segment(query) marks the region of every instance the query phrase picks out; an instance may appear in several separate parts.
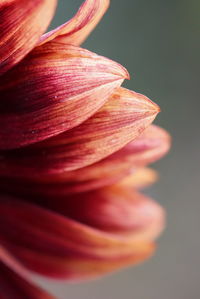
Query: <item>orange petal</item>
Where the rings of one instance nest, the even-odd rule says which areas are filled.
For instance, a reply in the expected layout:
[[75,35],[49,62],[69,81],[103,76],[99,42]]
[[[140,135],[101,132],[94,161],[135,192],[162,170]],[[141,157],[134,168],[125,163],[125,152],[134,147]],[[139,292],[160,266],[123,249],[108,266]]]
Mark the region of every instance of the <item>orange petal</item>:
[[130,264],[135,263],[144,259],[151,255],[155,247],[150,240],[139,240],[132,235],[125,236],[115,233],[107,233],[80,223],[67,217],[62,216],[58,213],[42,208],[26,202],[5,198],[1,198],[0,205],[2,216],[0,220],[0,239],[2,244],[24,265],[30,269],[39,273],[52,277],[72,279],[83,279],[87,277],[96,276]]
[[28,272],[7,252],[0,246],[0,298],[3,299],[13,298],[18,299],[24,298],[35,299],[51,299],[55,298],[51,296],[44,291],[40,289],[34,285],[29,281],[29,276]]
[[51,20],[56,6],[57,0],[39,0],[35,1],[29,0],[14,0],[10,1],[6,0],[0,3],[0,14],[1,18],[0,29],[1,34],[0,37],[0,75],[7,71],[24,58],[25,55],[32,50],[37,43],[40,37],[46,30]]
[[51,31],[45,34],[41,37],[39,45],[40,45],[54,39],[55,41],[63,42],[74,45],[80,45],[87,37],[90,33],[96,26],[108,8],[110,0],[86,0],[79,9],[75,16],[70,20],[66,23]]
[[155,170],[148,168],[140,168],[135,171],[135,172],[130,175],[129,175],[124,178],[119,182],[120,186],[123,186],[140,189],[143,188],[147,187],[151,185],[156,182],[158,178],[158,174]]
[[108,102],[93,116],[79,126],[55,137],[29,147],[7,152],[1,153],[0,174],[10,176],[33,177],[39,177],[42,175],[49,175],[77,169],[91,164],[100,160],[118,150],[137,137],[154,119],[159,111],[158,106],[142,95],[130,91],[120,87],[110,98]]
[[1,80],[0,85],[0,149],[6,149],[15,148],[37,142],[58,134],[78,125],[92,115],[101,107],[116,88],[120,86],[123,81],[128,75],[127,71],[120,65],[110,60],[83,49],[73,46],[69,46],[52,42],[39,47],[34,50],[19,64],[13,69],[6,73]]

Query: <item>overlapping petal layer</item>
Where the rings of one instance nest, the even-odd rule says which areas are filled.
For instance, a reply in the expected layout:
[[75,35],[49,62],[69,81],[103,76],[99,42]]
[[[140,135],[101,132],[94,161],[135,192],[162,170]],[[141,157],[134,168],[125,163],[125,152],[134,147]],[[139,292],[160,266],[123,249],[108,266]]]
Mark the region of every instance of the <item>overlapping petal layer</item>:
[[112,155],[111,159],[122,161],[124,160],[129,162],[138,167],[140,167],[154,162],[162,157],[169,151],[171,144],[171,138],[167,131],[155,125],[151,125],[133,142],[130,143],[120,151],[119,151]]
[[15,148],[43,140],[67,130],[76,126],[85,120],[101,107],[116,88],[120,86],[124,79],[128,77],[127,71],[120,65],[106,58],[99,56],[84,49],[59,43],[51,42],[37,48],[13,69],[5,74],[1,80],[0,85],[0,148],[3,149]]
[[25,57],[26,54],[31,51],[36,44],[37,44],[40,37],[46,30],[52,18],[56,6],[57,0],[12,0],[5,0],[0,2],[0,19],[1,17],[0,26],[0,75],[2,74],[12,67]]
[[156,181],[158,177],[157,173],[153,170],[148,168],[144,168],[134,169],[132,174],[128,174],[132,171],[127,170],[127,164],[126,167],[123,164],[118,167],[112,167],[110,165],[106,168],[90,167],[86,167],[82,169],[75,171],[67,173],[66,177],[66,181],[62,182],[37,182],[29,180],[16,178],[0,178],[0,191],[8,194],[22,196],[22,197],[27,196],[34,199],[38,197],[40,198],[42,197],[47,199],[51,198],[55,198],[58,200],[69,195],[88,191],[97,189],[102,187],[111,185],[119,181],[121,185],[139,189],[144,188],[152,184]]
[[45,43],[53,39],[59,41],[74,45],[80,45],[87,37],[90,33],[96,26],[106,11],[109,5],[110,1],[108,0],[86,0],[82,5],[79,10],[73,18],[66,23],[55,29],[43,35],[40,40],[39,44]]
[[109,6],[109,0],[86,0],[72,19],[56,29],[40,37],[47,27],[55,9],[56,0],[1,0],[0,5],[1,25],[0,54],[0,153],[0,297],[7,299],[14,298],[53,298],[31,284],[31,271],[54,278],[73,280],[82,280],[99,276],[142,261],[153,254],[155,247],[154,242],[164,227],[164,211],[159,205],[149,198],[137,193],[134,188],[143,188],[157,180],[157,173],[145,166],[159,159],[170,149],[170,138],[166,131],[151,124],[159,111],[159,107],[144,96],[120,87],[124,79],[129,77],[128,72],[117,63],[78,47],[95,27]]
[[80,195],[80,194],[68,196],[57,201],[54,198],[47,201],[44,199],[36,199],[35,201],[49,208],[75,220],[85,224],[99,229],[106,232],[117,233],[127,236],[132,235],[130,236],[136,240],[152,240],[156,238],[162,230],[164,226],[164,211],[156,202],[134,191],[130,188],[125,187],[119,184],[89,192],[85,192]]
[[[131,195],[134,204],[134,196],[130,194],[126,195],[123,190],[119,193],[115,190],[113,195],[108,195],[114,191],[104,190],[102,194],[98,192],[100,206],[96,205],[99,212],[99,225],[104,225],[102,221],[101,216],[112,213],[112,209],[107,208],[105,202],[106,201],[117,209],[113,219],[109,224],[116,227],[111,233],[106,227],[109,223],[105,223],[104,229],[95,228],[95,219],[90,218],[90,215],[85,214],[91,221],[90,225],[81,223],[81,219],[72,215],[70,216],[78,219],[69,218],[70,210],[68,205],[68,201],[60,201],[57,206],[55,201],[43,202],[39,202],[43,207],[38,207],[33,204],[13,199],[2,198],[0,202],[0,208],[2,212],[0,231],[0,239],[3,245],[29,269],[48,276],[60,278],[75,279],[83,279],[100,275],[113,270],[142,260],[152,254],[154,246],[151,241],[160,233],[160,221],[163,220],[163,212],[155,203],[141,198],[140,206],[136,204],[135,208],[129,209],[130,205]],[[81,197],[77,198],[82,206]],[[141,217],[144,221],[143,225],[140,221]],[[129,224],[127,218],[127,212],[129,215]],[[117,219],[120,221],[117,226]],[[93,200],[91,196],[89,200]],[[96,227],[98,222],[97,218]]]
[[[123,177],[128,176],[123,183],[138,188],[143,187],[152,183],[155,181],[157,176],[153,170],[148,169],[138,168],[147,164],[155,161],[165,155],[169,149],[170,145],[170,137],[166,131],[156,126],[152,125],[142,134],[132,142],[124,147],[124,148],[102,160],[89,166],[73,171],[69,171],[52,175],[41,175],[40,171],[36,177],[25,175],[19,170],[19,165],[16,172],[13,168],[8,171],[7,166],[2,167],[2,176],[0,180],[0,190],[2,191],[20,195],[28,195],[32,197],[41,196],[48,198],[51,197],[62,197],[68,195],[66,194],[78,193],[98,188],[103,186],[110,185],[122,179]],[[3,175],[9,175],[10,179],[3,177]]]
[[158,106],[142,95],[121,88],[114,93],[106,104],[93,116],[79,126],[75,128],[48,140],[25,148],[1,153],[0,175],[15,176],[16,173],[26,177],[30,177],[59,173],[77,169],[91,164],[100,160],[118,150],[137,137],[154,119],[159,111]]

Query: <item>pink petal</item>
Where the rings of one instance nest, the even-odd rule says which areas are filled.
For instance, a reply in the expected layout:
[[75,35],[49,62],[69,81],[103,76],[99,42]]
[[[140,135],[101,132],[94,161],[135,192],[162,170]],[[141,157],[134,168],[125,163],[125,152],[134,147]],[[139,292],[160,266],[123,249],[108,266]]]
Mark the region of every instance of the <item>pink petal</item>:
[[146,97],[122,88],[119,88],[110,98],[108,102],[93,116],[81,125],[58,136],[26,148],[7,152],[1,152],[1,158],[0,171],[1,175],[11,176],[32,177],[38,177],[62,173],[84,167],[100,160],[120,149],[132,140],[136,139],[151,123],[154,119],[159,111],[158,106],[152,102]]
[[40,141],[68,130],[78,125],[84,121],[97,111],[114,91],[118,87],[128,75],[127,71],[120,65],[110,60],[78,47],[55,43],[52,42],[39,47],[34,50],[19,64],[13,69],[5,74],[0,81],[0,149],[9,149],[23,146]]

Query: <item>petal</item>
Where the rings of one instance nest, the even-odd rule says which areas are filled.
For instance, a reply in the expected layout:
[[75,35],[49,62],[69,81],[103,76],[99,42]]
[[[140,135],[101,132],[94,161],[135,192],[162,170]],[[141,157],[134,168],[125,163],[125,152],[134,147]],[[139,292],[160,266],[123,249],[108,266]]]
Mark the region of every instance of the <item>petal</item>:
[[49,175],[77,169],[88,165],[98,161],[118,150],[137,137],[154,119],[159,111],[158,106],[142,95],[135,93],[122,88],[119,88],[110,98],[108,102],[93,116],[81,125],[58,136],[29,147],[8,152],[1,153],[0,174],[9,176],[38,177],[42,175]]
[[54,298],[28,281],[29,277],[27,273],[29,271],[24,270],[22,266],[0,246],[0,299],[13,299],[11,298],[19,299],[23,298],[36,299],[52,299]]
[[99,167],[96,163],[86,167],[72,171],[65,172],[65,173],[60,175],[58,174],[50,176],[40,176],[32,178],[4,178],[0,178],[0,191],[9,194],[21,196],[29,196],[32,198],[41,197],[50,198],[55,197],[57,198],[64,197],[69,194],[84,192],[113,184],[120,180],[124,178],[124,176],[129,175],[131,171],[135,171],[135,169],[129,169],[126,164],[122,163],[118,166],[113,163],[108,164],[99,163]]
[[0,83],[0,149],[6,149],[15,148],[37,142],[58,134],[73,127],[78,125],[89,117],[99,109],[116,88],[120,86],[123,81],[128,75],[126,70],[117,63],[83,49],[73,46],[68,46],[64,44],[49,43],[37,48],[13,69],[5,74]]
[[1,198],[0,207],[2,216],[0,220],[0,239],[2,244],[29,269],[48,276],[60,278],[77,279],[83,279],[93,276],[97,276],[121,267],[143,260],[151,255],[154,248],[154,246],[150,240],[138,240],[132,235],[126,237],[116,233],[107,233],[80,223],[76,221],[49,210],[36,206],[33,204],[12,199]]
[[90,33],[96,26],[108,8],[110,1],[108,0],[86,0],[79,9],[75,16],[70,20],[66,23],[51,31],[45,34],[41,37],[39,45],[40,45],[54,39],[55,41],[63,42],[74,45],[80,45],[87,37]]
[[123,159],[123,157],[126,159],[130,159],[132,164],[138,167],[143,166],[156,161],[162,158],[169,150],[171,146],[171,137],[167,131],[155,125],[152,125],[146,129],[135,141],[130,143],[120,151],[110,157],[110,159]]
[[134,191],[134,190],[120,184],[109,187],[103,188],[93,191],[65,197],[58,201],[53,198],[47,201],[44,199],[36,199],[37,202],[52,210],[92,227],[94,227],[106,232],[121,234],[125,236],[130,236],[136,240],[152,240],[158,237],[164,227],[164,211],[161,206],[151,199]]
[[122,186],[126,186],[126,187],[139,189],[148,187],[149,186],[156,182],[158,178],[158,174],[155,170],[148,168],[139,168],[132,174],[127,176],[122,180],[121,180],[119,184]]
[[[0,183],[0,190],[11,194],[24,195],[29,195],[32,189],[31,195],[34,199],[37,196],[42,196],[47,198],[52,197],[62,197],[68,194],[83,192],[95,189],[113,184],[126,177],[122,183],[133,188],[143,188],[149,186],[157,180],[158,176],[152,169],[144,168],[137,168],[149,163],[154,162],[162,157],[169,150],[171,141],[169,134],[165,130],[154,125],[152,125],[134,141],[129,144],[122,149],[106,158],[98,162],[91,165],[74,171],[70,171],[59,174],[33,177],[32,176],[28,179],[30,180],[1,178]],[[14,172],[14,176],[22,176],[21,172]]]
[[38,0],[34,1],[30,0],[14,0],[12,1],[6,0],[0,3],[0,13],[1,17],[0,30],[1,33],[0,38],[0,75],[7,71],[24,58],[25,55],[32,50],[37,43],[40,37],[46,30],[53,16],[54,11],[56,6],[57,0]]
[[[47,177],[47,181],[45,181],[45,177],[38,177],[38,181],[22,179],[16,178],[0,178],[0,191],[8,194],[22,196],[28,196],[34,199],[38,197],[42,197],[47,199],[55,197],[58,199],[65,197],[68,195],[93,190],[114,184],[117,182],[121,185],[139,189],[148,187],[157,181],[158,175],[156,171],[148,168],[141,168],[137,169],[128,167],[126,163],[122,163],[117,166],[113,163],[108,163],[104,165],[103,163],[96,163],[96,164],[73,171],[66,172],[65,175],[58,176],[60,175],[51,176],[52,183]],[[55,178],[55,181],[52,179]]]
[[103,275],[117,271],[125,267],[129,267],[145,261],[147,259],[151,257],[155,249],[153,243],[147,243],[145,244],[140,244],[134,252],[132,249],[132,254],[127,256],[123,256],[119,258],[115,258],[104,260],[91,258],[75,257],[68,256],[66,257],[51,255],[35,251],[31,249],[26,249],[12,245],[13,244],[8,245],[9,249],[14,252],[16,256],[20,259],[23,264],[32,271],[48,277],[61,280],[64,279],[70,281],[75,281],[77,282],[100,277]]

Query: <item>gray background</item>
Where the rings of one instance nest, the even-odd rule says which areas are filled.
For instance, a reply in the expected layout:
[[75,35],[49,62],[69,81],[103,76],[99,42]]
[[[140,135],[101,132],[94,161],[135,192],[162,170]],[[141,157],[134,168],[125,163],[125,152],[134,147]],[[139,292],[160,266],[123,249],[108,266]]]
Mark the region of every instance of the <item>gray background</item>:
[[[169,155],[154,166],[161,174],[161,180],[154,186],[148,192],[166,208],[168,216],[168,227],[159,242],[159,248],[155,257],[142,265],[125,270],[97,281],[81,284],[60,284],[42,282],[60,298],[67,299],[111,299],[200,299],[200,240],[199,236],[200,226],[199,214],[200,208],[199,192],[200,182],[200,152],[199,115],[200,111],[198,75],[199,71],[199,62],[200,4],[200,0],[112,0],[110,9],[100,24],[83,46],[97,53],[113,59],[127,67],[132,77],[131,81],[123,84],[129,88],[145,94],[161,106],[162,112],[157,119],[156,123],[166,128],[173,137],[173,147]],[[68,0],[60,0],[56,16],[51,28],[62,23],[73,14],[82,1]]]

